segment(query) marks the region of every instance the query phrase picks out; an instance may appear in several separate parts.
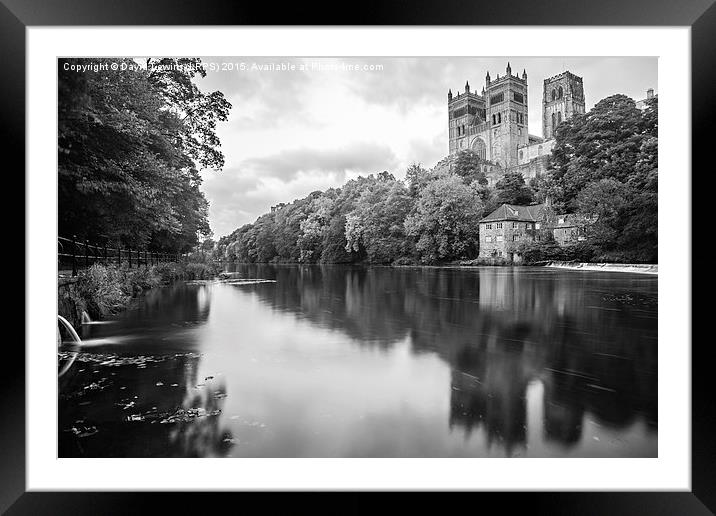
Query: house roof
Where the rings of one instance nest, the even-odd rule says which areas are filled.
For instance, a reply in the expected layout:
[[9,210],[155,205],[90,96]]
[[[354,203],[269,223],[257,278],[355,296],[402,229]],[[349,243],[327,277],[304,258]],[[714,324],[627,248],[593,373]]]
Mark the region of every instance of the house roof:
[[535,222],[540,221],[545,208],[545,204],[529,205],[530,206],[519,205],[503,204],[499,207],[480,221],[480,222],[503,221],[509,220],[518,221],[524,221]]

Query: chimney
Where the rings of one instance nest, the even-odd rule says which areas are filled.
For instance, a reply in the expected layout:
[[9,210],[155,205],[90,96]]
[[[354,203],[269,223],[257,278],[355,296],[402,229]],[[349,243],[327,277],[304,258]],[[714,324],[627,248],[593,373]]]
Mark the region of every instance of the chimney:
[[654,92],[653,88],[649,88],[647,91],[647,99],[649,99],[653,98],[654,94]]

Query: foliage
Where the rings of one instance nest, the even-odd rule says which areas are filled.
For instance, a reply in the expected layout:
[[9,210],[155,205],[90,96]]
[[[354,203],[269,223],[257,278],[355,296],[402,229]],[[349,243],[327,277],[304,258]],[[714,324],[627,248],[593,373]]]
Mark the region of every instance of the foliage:
[[572,117],[558,126],[549,173],[537,185],[539,199],[550,199],[558,212],[574,213],[594,222],[589,229],[589,240],[602,258],[612,260],[656,263],[658,259],[658,101],[656,97],[649,100],[644,111],[639,110],[633,100],[623,95],[614,95],[599,102],[588,113]]
[[75,288],[76,293],[86,306],[89,314],[93,318],[99,318],[105,314],[116,312],[125,304],[130,296],[123,289],[124,278],[120,270],[113,266],[104,266],[95,264],[85,270],[79,272]]
[[591,244],[584,242],[580,242],[572,245],[562,246],[559,245],[553,240],[545,242],[540,241],[526,242],[521,242],[516,249],[526,264],[532,264],[553,261],[570,261],[589,262],[594,259],[596,251],[595,247]]
[[199,236],[211,234],[207,219],[209,205],[200,189],[201,179],[198,169],[205,168],[220,169],[224,163],[216,130],[216,123],[227,119],[230,105],[221,92],[204,93],[194,84],[195,77],[204,75],[199,59],[176,59],[148,60],[144,68],[131,59],[93,59],[101,68],[80,73],[70,68],[88,64],[86,59],[61,59],[59,63],[58,92],[58,159],[59,233],[93,241],[107,240],[127,246],[174,252],[185,251],[197,244]]
[[407,189],[390,174],[362,192],[355,207],[346,217],[345,231],[346,239],[346,250],[365,255],[370,263],[389,263],[409,252],[409,242],[406,236],[404,222],[412,207],[412,200]]
[[456,175],[447,175],[429,183],[421,193],[417,203],[416,212],[405,220],[405,226],[407,234],[417,239],[416,248],[423,262],[430,263],[448,259],[467,258],[476,253],[479,242],[479,221],[483,215],[483,204],[476,188],[467,185]]
[[530,187],[526,185],[524,178],[520,172],[506,172],[495,185],[496,189],[496,200],[498,205],[505,203],[519,205],[530,205],[534,200],[534,191]]
[[78,272],[75,288],[76,301],[79,306],[84,306],[92,319],[100,319],[105,316],[116,312],[124,308],[131,298],[136,296],[145,290],[171,283],[178,280],[209,279],[216,276],[218,272],[213,264],[191,262],[185,263],[163,262],[150,267],[130,268],[123,266],[95,264],[88,268]]
[[458,153],[455,162],[453,166],[453,170],[455,174],[463,178],[466,183],[469,184],[475,181],[479,184],[485,186],[489,183],[483,169],[484,165],[484,161],[478,154],[471,150],[463,150]]

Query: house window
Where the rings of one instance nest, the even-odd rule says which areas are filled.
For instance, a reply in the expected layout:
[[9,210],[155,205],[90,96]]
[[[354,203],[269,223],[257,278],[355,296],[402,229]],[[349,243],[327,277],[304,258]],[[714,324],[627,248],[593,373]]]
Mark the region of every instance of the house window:
[[485,241],[489,243],[492,242],[492,236],[486,236]]
[[535,225],[535,229],[539,230],[541,228],[541,224],[540,223],[536,223]]
[[498,118],[498,124],[502,123],[501,122],[501,114],[499,113],[497,114]]
[[503,226],[501,222],[500,222],[496,224],[496,228],[498,229],[502,229]]
[[564,218],[562,217],[561,217],[558,219],[558,223],[561,224],[565,223],[564,222]]
[[517,234],[515,234],[512,236],[512,240],[514,241],[518,241],[519,238]]
[[501,235],[497,235],[496,240],[497,242],[501,242],[504,241],[504,237]]
[[486,224],[485,227],[487,230],[491,230],[492,228],[492,224]]
[[519,225],[517,222],[513,222],[512,227],[512,229],[518,229]]

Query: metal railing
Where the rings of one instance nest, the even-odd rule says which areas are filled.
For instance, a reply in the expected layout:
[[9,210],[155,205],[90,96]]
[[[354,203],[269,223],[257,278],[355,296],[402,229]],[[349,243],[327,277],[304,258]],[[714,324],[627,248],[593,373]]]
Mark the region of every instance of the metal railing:
[[180,262],[186,254],[157,252],[128,248],[92,245],[87,240],[83,241],[73,238],[58,237],[58,270],[72,270],[72,276],[76,276],[78,269],[89,267],[96,263],[107,265],[116,264],[119,268],[125,261],[129,268],[138,268],[142,266],[148,267],[163,262]]

